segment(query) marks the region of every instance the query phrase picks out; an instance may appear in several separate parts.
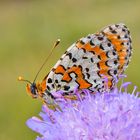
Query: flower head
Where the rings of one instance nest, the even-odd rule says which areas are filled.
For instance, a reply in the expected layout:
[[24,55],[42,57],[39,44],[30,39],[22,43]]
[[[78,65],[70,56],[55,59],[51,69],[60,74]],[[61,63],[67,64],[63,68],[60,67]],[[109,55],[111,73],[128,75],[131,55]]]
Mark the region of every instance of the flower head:
[[69,102],[62,102],[60,105],[63,111],[52,111],[48,110],[46,106],[42,106],[42,112],[38,115],[42,118],[34,117],[30,118],[27,122],[28,127],[29,127],[34,131],[40,134],[42,136],[35,139],[38,140],[66,140],[64,139],[71,140],[136,140],[140,139],[140,100],[138,97],[138,92],[135,96],[134,90],[132,94],[127,93],[127,86],[131,83],[126,83],[121,86],[121,88],[125,88],[124,92],[119,91],[116,89],[108,93],[91,95],[87,89],[86,93],[85,100],[81,100]]

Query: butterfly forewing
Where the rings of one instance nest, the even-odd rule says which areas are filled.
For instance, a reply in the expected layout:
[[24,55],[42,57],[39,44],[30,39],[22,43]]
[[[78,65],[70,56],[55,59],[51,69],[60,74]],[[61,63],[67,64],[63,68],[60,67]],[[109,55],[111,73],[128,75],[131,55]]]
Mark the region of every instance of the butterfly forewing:
[[94,92],[103,92],[109,90],[110,90],[115,86],[116,82],[121,74],[123,73],[127,66],[130,60],[132,47],[131,49],[131,39],[129,31],[125,25],[123,24],[115,24],[107,27],[103,29],[99,32],[95,34],[91,34],[87,36],[82,38],[72,45],[71,45],[52,69],[48,75],[46,79],[47,90],[50,92],[55,92],[60,90],[64,92],[68,93],[76,88],[81,89],[89,89],[93,91]]

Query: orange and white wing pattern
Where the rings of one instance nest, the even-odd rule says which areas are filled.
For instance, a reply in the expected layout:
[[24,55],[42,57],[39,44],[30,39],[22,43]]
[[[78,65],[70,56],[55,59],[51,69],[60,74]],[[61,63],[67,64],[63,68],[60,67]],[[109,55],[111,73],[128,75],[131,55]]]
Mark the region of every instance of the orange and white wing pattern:
[[128,29],[124,24],[120,23],[121,24],[116,24],[108,26],[103,29],[99,32],[94,34],[90,34],[87,36],[82,38],[72,45],[71,45],[52,69],[48,75],[46,79],[46,84],[47,90],[49,93],[57,91],[63,91],[64,93],[68,93],[73,90],[77,87],[79,90],[84,89],[88,89],[94,92],[103,92],[109,90],[110,90],[115,86],[116,82],[119,78],[119,75],[123,74],[124,71],[127,67],[128,63],[129,63],[132,52],[131,41],[130,33]]

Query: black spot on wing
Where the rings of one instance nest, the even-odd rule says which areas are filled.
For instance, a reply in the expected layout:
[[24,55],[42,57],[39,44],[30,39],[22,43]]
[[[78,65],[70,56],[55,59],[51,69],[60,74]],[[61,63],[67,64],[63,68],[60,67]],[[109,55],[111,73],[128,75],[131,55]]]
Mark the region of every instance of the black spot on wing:
[[98,40],[102,41],[104,38],[100,36],[99,35]]
[[72,53],[68,53],[65,55],[69,56],[70,59],[72,59]]
[[116,60],[114,60],[114,64],[117,65],[118,63],[118,61]]
[[88,57],[83,56],[82,59],[88,59]]
[[56,85],[52,84],[52,88],[55,88],[55,86]]
[[94,62],[93,58],[90,59],[92,63]]
[[88,39],[92,39],[91,38],[90,34],[89,36],[87,36]]
[[53,72],[57,69],[54,68],[53,67],[51,71],[53,71]]
[[113,30],[113,29],[110,25],[109,28],[110,31]]
[[111,66],[107,63],[110,61],[107,61],[105,62],[106,66],[110,67]]
[[76,58],[72,58],[72,62],[74,63],[78,60]]
[[61,88],[61,85],[59,84],[56,86],[59,88]]
[[80,40],[80,43],[83,45],[86,43],[82,40]]
[[122,47],[124,44],[124,42],[121,42]]
[[88,73],[86,73],[88,80],[90,78],[90,74]]
[[97,65],[98,69],[100,69],[100,64],[98,62]]
[[50,88],[47,84],[47,88],[50,92]]
[[89,72],[89,68],[85,68],[87,72]]
[[50,83],[52,83],[52,79],[50,77],[47,82]]
[[95,78],[94,82],[96,83],[97,81]]
[[91,38],[90,43],[90,45],[93,46],[95,46],[94,42]]
[[120,26],[117,24],[115,24],[115,27],[118,28]]
[[70,89],[70,86],[64,86],[64,90],[67,91]]
[[101,61],[101,56],[99,55],[98,54],[98,59],[100,59]]
[[120,35],[118,35],[117,38],[120,39],[121,39]]
[[104,48],[102,44],[100,44],[99,48],[100,46],[100,49],[104,50]]
[[117,70],[114,70],[114,75],[118,74],[117,73]]
[[117,33],[116,30],[112,30],[111,33],[116,34]]
[[111,47],[111,43],[109,42],[107,43],[108,47]]
[[82,49],[85,54],[86,52],[85,48],[81,48],[81,51]]

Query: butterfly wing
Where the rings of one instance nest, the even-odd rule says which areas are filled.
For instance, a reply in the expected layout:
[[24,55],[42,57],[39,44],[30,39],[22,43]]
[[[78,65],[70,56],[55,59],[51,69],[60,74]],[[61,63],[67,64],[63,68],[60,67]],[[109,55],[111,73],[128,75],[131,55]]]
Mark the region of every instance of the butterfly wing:
[[101,92],[112,89],[115,85],[116,81],[126,68],[130,60],[132,47],[131,49],[131,39],[129,31],[125,25],[123,23],[111,25],[103,29],[99,32],[95,34],[91,34],[87,36],[82,38],[72,45],[71,45],[52,69],[48,75],[46,79],[47,89],[49,92],[53,92],[58,91],[60,90],[64,92],[68,92],[73,91],[76,87],[79,89],[89,89],[95,92]]

